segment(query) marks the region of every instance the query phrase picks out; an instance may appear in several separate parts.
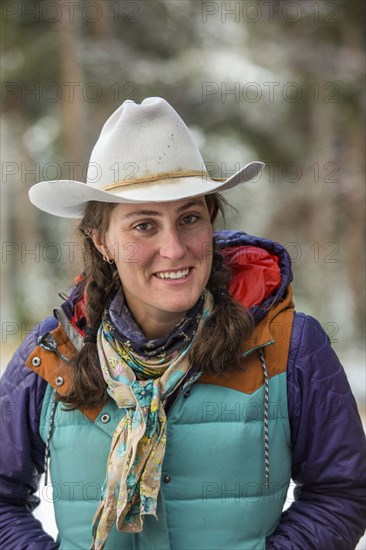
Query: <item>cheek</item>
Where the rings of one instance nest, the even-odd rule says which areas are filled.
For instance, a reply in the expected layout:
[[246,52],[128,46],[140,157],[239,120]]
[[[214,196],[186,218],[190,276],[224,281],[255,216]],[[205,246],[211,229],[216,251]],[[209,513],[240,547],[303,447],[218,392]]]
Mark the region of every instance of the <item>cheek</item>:
[[141,249],[138,244],[134,241],[129,240],[131,241],[124,243],[123,248],[123,262],[128,265],[130,269],[138,268],[139,265],[143,264],[143,258],[141,253]]
[[112,231],[110,230],[107,234],[105,239],[106,245],[111,255],[117,266],[121,267],[124,265],[131,266],[128,264],[136,264],[139,260],[139,247],[135,240],[126,238],[122,234],[122,236],[116,231]]
[[212,267],[213,251],[213,234],[211,228],[207,228],[198,234],[195,235],[194,245],[195,257],[200,259],[201,265],[201,275],[204,279],[206,285],[210,276]]
[[143,274],[145,269],[148,268],[151,263],[152,254],[151,247],[142,244],[135,240],[129,239],[114,245],[117,251],[118,246],[118,254],[115,259],[121,279],[129,277],[137,277],[141,274]]
[[212,260],[213,250],[213,235],[212,230],[208,228],[204,230],[199,234],[194,235],[194,244],[196,255],[201,257],[203,261],[207,262],[210,264]]
[[116,262],[117,264],[120,253],[120,245],[117,238],[113,231],[109,231],[106,233],[105,238],[105,244],[110,254],[115,262]]

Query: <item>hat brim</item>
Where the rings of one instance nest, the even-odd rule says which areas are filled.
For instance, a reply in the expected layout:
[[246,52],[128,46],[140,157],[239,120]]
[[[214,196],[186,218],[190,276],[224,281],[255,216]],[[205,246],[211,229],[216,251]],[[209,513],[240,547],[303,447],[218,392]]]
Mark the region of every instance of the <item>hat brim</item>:
[[96,201],[112,203],[129,203],[166,202],[228,190],[240,184],[245,183],[255,178],[262,170],[265,165],[258,160],[250,163],[227,180],[218,182],[207,177],[187,176],[179,178],[168,178],[153,182],[145,183],[138,183],[114,189],[110,191],[105,191],[79,181],[69,180],[45,181],[33,185],[29,192],[30,202],[40,209],[53,215],[69,218],[79,218],[83,217],[86,205],[91,201]]

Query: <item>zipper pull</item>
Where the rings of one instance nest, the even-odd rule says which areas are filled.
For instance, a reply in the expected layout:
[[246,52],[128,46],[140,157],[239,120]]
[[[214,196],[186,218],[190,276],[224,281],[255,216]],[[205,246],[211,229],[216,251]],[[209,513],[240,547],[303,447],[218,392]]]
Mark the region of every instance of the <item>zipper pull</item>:
[[192,375],[186,380],[182,387],[182,391],[183,391],[189,386],[187,385],[192,385],[192,383],[196,381],[201,375],[203,373],[196,373]]

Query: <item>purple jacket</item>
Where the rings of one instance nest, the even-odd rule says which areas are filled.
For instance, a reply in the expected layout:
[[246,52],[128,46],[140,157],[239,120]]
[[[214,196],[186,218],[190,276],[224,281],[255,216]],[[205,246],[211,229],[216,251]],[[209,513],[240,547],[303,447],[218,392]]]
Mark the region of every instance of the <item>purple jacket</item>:
[[[288,404],[292,443],[292,477],[296,485],[294,502],[283,514],[277,530],[267,540],[266,548],[274,550],[353,550],[366,527],[366,442],[356,404],[343,369],[319,323],[311,317],[297,313],[294,320],[287,369]],[[15,353],[1,381],[1,421],[0,488],[1,509],[0,524],[0,546],[8,550],[37,549],[51,550],[59,547],[43,530],[40,522],[33,517],[32,512],[39,502],[36,494],[40,477],[44,470],[45,446],[39,435],[39,421],[43,398],[48,383],[23,364],[36,345],[38,336],[57,327],[58,321],[51,316],[33,330]],[[281,282],[274,298],[280,299],[292,278],[290,261],[287,252],[278,244],[237,232],[220,232],[219,246],[252,245],[266,249],[280,258]],[[258,321],[273,301],[272,297],[251,311]],[[72,298],[63,305],[64,311],[71,317],[73,304]]]

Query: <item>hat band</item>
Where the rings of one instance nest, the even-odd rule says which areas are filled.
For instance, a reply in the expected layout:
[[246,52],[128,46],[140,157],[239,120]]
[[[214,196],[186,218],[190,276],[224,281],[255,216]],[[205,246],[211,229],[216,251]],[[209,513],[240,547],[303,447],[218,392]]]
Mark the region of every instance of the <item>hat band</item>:
[[132,179],[123,180],[110,185],[103,186],[101,189],[107,191],[118,188],[133,185],[146,183],[157,182],[166,179],[186,177],[193,177],[198,176],[207,178],[209,175],[207,171],[195,170],[197,171],[178,172],[180,173],[173,172],[171,173],[167,172],[159,174],[159,175],[141,178],[137,180],[136,179],[130,180]]

